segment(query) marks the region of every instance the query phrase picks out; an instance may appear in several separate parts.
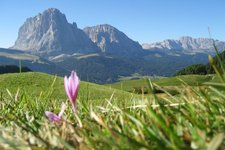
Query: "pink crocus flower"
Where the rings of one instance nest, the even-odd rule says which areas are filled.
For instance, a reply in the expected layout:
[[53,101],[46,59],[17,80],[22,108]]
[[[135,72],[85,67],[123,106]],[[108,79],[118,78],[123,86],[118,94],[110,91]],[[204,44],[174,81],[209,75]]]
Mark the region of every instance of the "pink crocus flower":
[[49,121],[54,122],[60,122],[62,120],[62,116],[65,110],[66,106],[65,102],[64,104],[63,102],[61,105],[61,110],[59,114],[58,115],[52,112],[46,111],[45,114],[46,118],[47,117]]
[[66,75],[64,78],[64,84],[66,93],[72,105],[72,108],[75,113],[76,109],[76,104],[75,104],[78,93],[79,85],[79,79],[75,71],[72,71],[70,76],[69,77],[68,79]]

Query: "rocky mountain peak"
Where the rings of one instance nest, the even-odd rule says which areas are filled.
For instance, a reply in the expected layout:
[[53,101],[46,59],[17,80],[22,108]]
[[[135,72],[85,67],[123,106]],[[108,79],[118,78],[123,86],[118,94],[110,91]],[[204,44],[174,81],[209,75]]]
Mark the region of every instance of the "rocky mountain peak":
[[104,40],[102,39],[106,40],[106,39],[110,41],[107,41],[111,43],[114,42],[118,42],[118,40],[116,38],[116,34],[118,34],[119,30],[112,26],[107,24],[100,24],[102,25],[97,25],[92,27],[88,27],[84,28],[84,32],[88,35],[93,42],[97,43],[99,41]]
[[215,41],[216,44],[220,44],[218,46],[222,43],[220,41],[209,38],[193,38],[188,36],[184,36],[180,38],[178,39],[180,40],[178,40],[181,44],[183,48],[183,49],[187,50],[188,49],[196,50],[197,49],[203,49],[201,50],[209,49],[213,49],[213,42]]
[[36,19],[44,22],[45,23],[49,23],[51,24],[56,23],[54,24],[60,23],[64,23],[64,24],[68,23],[68,22],[65,15],[58,10],[59,9],[53,8],[51,8],[46,10],[42,13],[38,13],[40,14],[35,17],[32,19],[36,18]]
[[125,35],[125,34],[114,27],[110,25],[106,24],[103,24],[94,26],[90,27],[87,27],[83,29],[84,31],[94,43],[96,43],[99,48],[104,52],[110,54],[124,55],[128,56],[135,55],[138,53],[140,54],[142,52],[142,48],[140,44],[139,43],[134,41]]
[[78,28],[76,23],[70,24],[67,20],[65,15],[61,13],[58,9],[50,8],[41,13],[34,17],[28,18],[22,26],[20,27],[17,40],[16,39],[15,45],[11,48],[23,50],[34,51],[38,53],[56,53],[54,54],[60,53],[70,53],[68,54],[77,53],[90,53],[100,51],[98,47],[91,41],[83,31]]
[[181,36],[178,40],[181,41],[190,40],[194,39],[190,36]]
[[57,16],[57,17],[61,16],[65,18],[66,18],[65,15],[56,8],[50,8],[46,10],[41,13],[39,13],[38,17],[40,15],[41,16],[45,16],[43,17],[50,16]]

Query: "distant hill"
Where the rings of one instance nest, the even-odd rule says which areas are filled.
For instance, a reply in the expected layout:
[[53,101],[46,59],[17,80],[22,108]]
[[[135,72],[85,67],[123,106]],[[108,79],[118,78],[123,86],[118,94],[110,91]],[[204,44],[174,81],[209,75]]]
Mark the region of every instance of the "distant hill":
[[103,84],[108,83],[116,82],[121,77],[127,77],[132,76],[132,74],[138,73],[143,76],[146,75],[150,75],[169,76],[173,75],[176,71],[181,69],[187,65],[195,63],[196,61],[201,62],[207,62],[207,55],[199,54],[193,56],[187,55],[182,55],[178,57],[176,56],[166,56],[158,57],[151,54],[141,58],[139,57],[130,59],[126,59],[122,57],[112,57],[95,55],[73,56],[64,56],[56,58],[52,61],[59,66],[64,66],[64,69],[69,70],[76,70],[80,76],[82,80]]
[[[181,75],[196,74],[203,74],[201,75],[208,74],[212,74],[216,72],[214,70],[210,63],[206,63],[208,64],[195,64],[187,67],[177,72],[176,75]],[[218,55],[224,65],[225,65],[225,51],[224,51]],[[213,58],[215,63],[218,67],[219,68],[220,68],[219,61],[218,62],[218,57],[216,56],[214,57]]]
[[0,65],[0,74],[9,73],[19,73],[20,71],[23,72],[30,72],[33,70],[31,70],[27,67],[23,67],[25,66],[21,67],[21,68],[15,65]]

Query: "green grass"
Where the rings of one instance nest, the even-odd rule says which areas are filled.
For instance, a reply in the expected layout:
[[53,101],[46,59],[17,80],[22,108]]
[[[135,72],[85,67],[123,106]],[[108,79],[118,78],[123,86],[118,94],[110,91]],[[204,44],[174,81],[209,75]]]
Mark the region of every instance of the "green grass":
[[[190,86],[199,86],[203,85],[203,83],[211,81],[214,76],[215,75],[186,75],[182,76],[170,77],[165,78],[153,79],[152,82],[160,86],[161,87],[167,87],[167,89],[180,87],[181,86],[185,84],[189,85]],[[148,84],[147,79],[141,79],[139,80],[128,80],[122,81],[115,83],[111,84],[107,84],[107,86],[117,89],[118,89],[130,92],[136,92],[134,91],[140,88],[147,89],[148,89]]]
[[[211,77],[201,76],[185,76],[180,78],[193,85],[187,92],[181,92],[179,97],[173,96],[168,93],[166,97],[159,99],[157,95],[147,96],[139,96],[105,86],[82,82],[80,86],[79,95],[77,101],[77,111],[75,115],[72,111],[71,106],[64,93],[63,79],[59,77],[53,82],[55,77],[46,74],[38,73],[24,73],[20,74],[10,74],[0,75],[0,85],[1,89],[0,102],[0,149],[64,149],[101,149],[204,149],[208,150],[225,149],[224,135],[225,131],[225,105],[224,101],[225,97],[225,83],[221,82],[216,85],[212,85]],[[176,78],[165,78],[153,82],[139,81],[129,81],[129,85],[134,84],[140,86],[144,84],[152,91],[156,87],[156,83],[165,86],[176,86],[185,87],[185,85],[180,83]],[[44,113],[46,110],[58,113],[60,109],[61,100],[67,102],[67,108],[64,114],[64,120],[60,123],[51,123],[45,118]],[[205,84],[208,81],[208,85],[202,89],[195,85]],[[18,88],[21,89],[18,93],[16,92]],[[5,89],[9,89],[10,93]]]
[[[37,97],[41,94],[48,97],[48,98],[60,100],[64,99],[64,101],[67,97],[64,90],[64,79],[61,77],[54,76],[42,73],[32,72],[29,72],[25,73],[21,73],[23,74],[18,73],[6,74],[0,75],[0,90],[3,96],[3,97],[9,95],[6,91],[7,88],[11,93],[16,93],[18,89],[19,89],[28,95],[33,97]],[[113,89],[106,86],[96,84],[82,81],[81,80],[79,92],[78,99],[94,99],[92,100],[110,98],[113,92],[116,97],[121,98],[126,97],[130,98],[135,95],[117,89]]]

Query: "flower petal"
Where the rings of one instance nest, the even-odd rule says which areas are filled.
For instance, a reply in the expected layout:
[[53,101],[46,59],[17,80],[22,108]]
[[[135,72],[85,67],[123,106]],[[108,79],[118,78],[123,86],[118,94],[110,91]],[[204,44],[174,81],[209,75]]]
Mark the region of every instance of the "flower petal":
[[48,119],[49,121],[54,122],[60,122],[61,121],[61,117],[60,117],[54,113],[47,111],[46,110],[45,115]]
[[66,93],[70,101],[72,101],[72,99],[69,88],[69,82],[68,84],[69,81],[66,75],[64,78],[64,85]]
[[61,118],[66,108],[66,105],[63,101],[61,105],[61,110],[59,114],[58,115],[59,118]]
[[75,75],[76,75],[74,71],[72,71],[70,76],[69,79],[69,85],[71,92],[72,95],[75,89]]
[[79,79],[77,75],[76,74],[75,72],[74,85],[75,87],[74,92],[74,98],[76,99],[78,93],[79,87]]
[[78,95],[79,85],[79,79],[75,71],[72,71],[70,76],[69,77],[68,79],[66,75],[64,79],[64,84],[67,95],[68,96],[71,103],[74,111],[75,111],[75,107],[77,106],[75,106],[77,95]]
[[71,90],[74,103],[75,101],[78,93],[79,83],[79,79],[76,73],[77,72],[72,71],[71,76],[70,84],[71,86]]

